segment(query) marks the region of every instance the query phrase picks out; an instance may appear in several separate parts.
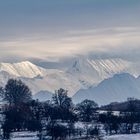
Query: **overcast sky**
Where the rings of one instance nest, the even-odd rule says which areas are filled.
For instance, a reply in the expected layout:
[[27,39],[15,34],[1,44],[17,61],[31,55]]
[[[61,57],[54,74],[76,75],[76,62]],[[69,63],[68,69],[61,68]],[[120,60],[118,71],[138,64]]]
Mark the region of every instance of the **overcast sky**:
[[0,0],[0,61],[10,62],[19,60],[35,59],[54,60],[57,58],[64,58],[68,56],[83,55],[91,54],[98,58],[98,54],[100,56],[120,57],[131,60],[139,60],[140,58],[140,0]]

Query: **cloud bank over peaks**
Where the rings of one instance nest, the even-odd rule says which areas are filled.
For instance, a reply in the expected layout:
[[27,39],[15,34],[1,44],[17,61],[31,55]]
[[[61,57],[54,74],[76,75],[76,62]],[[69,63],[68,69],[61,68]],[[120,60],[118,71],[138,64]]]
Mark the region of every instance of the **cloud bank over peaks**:
[[0,59],[4,58],[5,56],[9,56],[10,59],[16,57],[27,59],[33,58],[42,59],[53,58],[53,60],[57,58],[70,57],[78,55],[83,55],[92,54],[98,57],[99,56],[105,56],[124,57],[122,58],[128,57],[125,59],[138,59],[140,55],[140,28],[138,27],[113,27],[111,28],[94,29],[80,30],[73,30],[65,32],[60,34],[61,35],[57,34],[51,36],[41,35],[34,35],[23,38],[18,37],[10,39],[0,41]]

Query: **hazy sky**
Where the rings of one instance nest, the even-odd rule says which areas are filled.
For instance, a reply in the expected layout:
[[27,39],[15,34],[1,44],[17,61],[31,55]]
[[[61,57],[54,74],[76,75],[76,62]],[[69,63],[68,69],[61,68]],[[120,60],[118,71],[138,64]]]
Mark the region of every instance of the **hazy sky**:
[[140,0],[0,0],[0,61],[11,61],[29,59],[47,59],[54,58],[51,60],[55,60],[55,58],[62,58],[68,56],[92,54],[98,57],[99,56],[121,57],[132,60],[140,60]]

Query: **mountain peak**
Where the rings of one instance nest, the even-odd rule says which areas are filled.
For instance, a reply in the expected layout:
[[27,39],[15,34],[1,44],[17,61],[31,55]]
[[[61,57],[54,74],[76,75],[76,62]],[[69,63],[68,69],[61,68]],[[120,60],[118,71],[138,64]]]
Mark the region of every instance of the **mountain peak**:
[[19,77],[26,77],[31,78],[35,77],[39,75],[42,75],[40,76],[44,75],[45,71],[46,70],[40,67],[35,65],[29,61],[21,61],[23,62],[13,63],[0,63],[0,72],[3,71],[4,71],[12,75]]
[[15,64],[26,64],[35,65],[29,61],[22,61]]
[[91,88],[85,89],[84,90],[82,89],[77,92],[73,97],[73,101],[76,103],[81,101],[87,98],[87,99],[91,99],[94,100],[101,105],[111,103],[109,102],[123,101],[130,97],[140,98],[140,94],[139,96],[140,90],[140,80],[139,80],[130,74],[128,73],[119,73],[121,74],[116,74],[112,77],[104,80],[96,86]]

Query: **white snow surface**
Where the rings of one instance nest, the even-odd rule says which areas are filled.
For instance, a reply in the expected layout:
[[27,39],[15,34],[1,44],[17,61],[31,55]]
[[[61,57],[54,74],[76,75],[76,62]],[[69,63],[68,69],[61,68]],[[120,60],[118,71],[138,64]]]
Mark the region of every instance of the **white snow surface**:
[[11,136],[11,140],[39,140],[39,138],[37,136],[37,132],[30,132],[24,131],[26,132],[13,132]]
[[19,77],[25,77],[32,78],[38,76],[38,75],[43,76],[45,73],[45,69],[42,68],[35,65],[28,61],[23,61],[25,62],[15,63],[11,63],[13,64],[7,63],[0,63],[0,72],[4,71],[10,74],[11,75],[13,75]]
[[79,81],[73,76],[63,71],[55,69],[45,69],[41,67],[35,65],[28,61],[24,61],[26,62],[16,63],[0,63],[0,85],[3,86],[5,85],[8,80],[8,79],[13,78],[21,79],[24,83],[28,85],[32,92],[34,94],[41,91],[42,90],[46,90],[50,92],[54,93],[54,91],[60,88],[63,88],[68,90],[69,92],[69,94],[73,94],[81,88],[81,85]]
[[[12,134],[12,136],[11,140],[38,140],[39,138],[35,135],[37,135],[36,131],[35,133],[31,132],[16,132]],[[124,134],[122,135],[117,135],[107,136],[103,137],[103,140],[140,140],[140,134]]]
[[140,71],[138,72],[135,67],[135,69],[133,69],[134,65],[138,65],[133,63],[119,58],[109,59],[98,59],[96,60],[87,58],[80,58],[76,60],[75,61],[71,67],[66,71],[76,76],[80,81],[84,81],[90,84],[97,83],[101,82],[103,80],[113,76],[114,74],[123,73],[129,73],[136,77],[139,76],[140,72]]
[[129,135],[125,134],[123,135],[115,135],[111,136],[107,136],[102,140],[140,140],[140,134],[131,134]]

